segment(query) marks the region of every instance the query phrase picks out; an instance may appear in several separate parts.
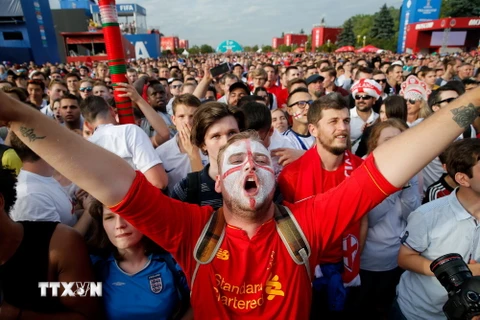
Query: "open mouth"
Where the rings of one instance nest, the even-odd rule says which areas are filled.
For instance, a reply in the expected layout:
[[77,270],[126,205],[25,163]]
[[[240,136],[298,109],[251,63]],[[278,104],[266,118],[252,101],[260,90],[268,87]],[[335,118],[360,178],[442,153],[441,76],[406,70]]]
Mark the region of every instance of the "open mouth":
[[258,192],[258,184],[255,175],[250,175],[246,177],[244,184],[244,191],[247,196],[255,196]]

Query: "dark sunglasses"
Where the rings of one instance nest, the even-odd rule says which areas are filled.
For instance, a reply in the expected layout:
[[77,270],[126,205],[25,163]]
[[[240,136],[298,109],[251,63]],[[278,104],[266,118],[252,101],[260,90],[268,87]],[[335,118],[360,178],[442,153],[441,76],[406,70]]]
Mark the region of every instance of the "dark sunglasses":
[[449,98],[436,102],[435,105],[439,105],[443,103],[449,103],[455,100],[457,98],[452,97],[450,98]]
[[354,100],[368,100],[372,99],[372,96],[367,95],[363,96],[356,95],[354,98],[356,99]]
[[297,106],[301,109],[304,109],[307,104],[310,105],[313,103],[313,100],[301,100],[296,102],[289,105],[288,106],[288,107],[292,107],[296,105],[299,105]]
[[86,91],[87,92],[91,92],[93,89],[93,87],[81,87],[79,90],[82,92]]
[[372,79],[375,81],[380,84],[381,83],[386,83],[387,80],[385,79]]

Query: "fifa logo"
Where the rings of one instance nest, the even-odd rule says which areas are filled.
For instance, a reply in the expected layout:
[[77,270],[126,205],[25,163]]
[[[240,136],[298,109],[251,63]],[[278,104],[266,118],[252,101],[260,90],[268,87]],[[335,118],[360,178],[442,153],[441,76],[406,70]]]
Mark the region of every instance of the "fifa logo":
[[67,296],[70,297],[102,297],[102,282],[39,282],[38,286],[40,289],[40,297],[47,297],[47,289],[51,289],[51,297],[59,297],[59,289],[62,287],[63,291],[60,296],[63,297]]

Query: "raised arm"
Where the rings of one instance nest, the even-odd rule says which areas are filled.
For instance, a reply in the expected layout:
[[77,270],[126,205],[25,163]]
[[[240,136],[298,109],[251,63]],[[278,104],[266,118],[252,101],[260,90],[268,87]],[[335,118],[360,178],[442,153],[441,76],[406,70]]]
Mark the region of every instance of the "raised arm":
[[211,76],[209,65],[207,64],[204,70],[204,76],[200,82],[198,84],[193,93],[193,95],[194,95],[201,100],[201,99],[205,98],[208,88],[211,83],[213,79],[212,74]]
[[376,165],[384,177],[394,186],[399,187],[405,185],[407,181],[417,173],[439,154],[473,122],[478,116],[480,101],[480,87],[469,91],[416,126],[404,132],[400,135],[376,148],[373,152],[375,156]]
[[124,93],[118,96],[123,97],[127,97],[131,99],[138,107],[142,112],[147,120],[151,125],[154,130],[156,131],[156,135],[151,138],[152,143],[154,147],[157,147],[168,140],[170,137],[170,133],[169,129],[167,125],[163,119],[138,93],[134,86],[124,83],[118,83],[114,90]]
[[135,172],[126,161],[102,148],[87,141],[77,134],[59,125],[53,120],[30,107],[16,100],[9,97],[4,93],[0,91],[0,122],[10,123],[12,129],[21,140],[43,159],[63,175],[106,205],[114,205],[121,201],[127,192],[135,177]]

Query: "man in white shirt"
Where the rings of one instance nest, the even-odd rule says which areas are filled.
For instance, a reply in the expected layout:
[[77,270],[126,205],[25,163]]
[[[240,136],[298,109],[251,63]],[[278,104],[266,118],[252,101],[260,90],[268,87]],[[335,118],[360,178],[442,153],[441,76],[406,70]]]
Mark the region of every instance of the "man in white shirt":
[[380,116],[375,112],[372,109],[376,101],[380,96],[382,92],[382,88],[376,81],[369,79],[361,79],[354,83],[351,89],[353,98],[355,99],[355,107],[350,110],[351,122],[350,121],[351,131],[352,152],[355,153],[362,136],[364,128],[373,124],[377,119]]
[[397,314],[408,319],[423,319],[440,320],[445,318],[442,308],[448,297],[448,293],[430,270],[430,264],[436,259],[446,254],[455,253],[460,254],[474,276],[480,276],[480,239],[478,235],[478,222],[480,218],[480,212],[479,208],[480,198],[479,194],[480,164],[478,160],[480,153],[480,141],[476,139],[464,139],[454,143],[447,156],[446,165],[450,176],[459,184],[458,188],[448,196],[430,202],[420,207],[409,215],[406,228],[401,236],[401,245],[398,257],[399,266],[406,270],[403,274],[397,289],[397,300],[394,308]]
[[[54,169],[29,148],[11,131],[11,145],[23,162],[23,166],[18,176],[18,182],[16,187],[17,193],[17,200],[10,214],[13,221],[45,221],[60,222],[72,227],[76,224],[77,220],[71,199],[67,193],[60,184],[53,177]],[[26,131],[21,134],[29,134]]]
[[158,188],[163,189],[167,186],[168,178],[165,172],[160,159],[153,148],[149,138],[141,128],[132,124],[120,125],[116,125],[115,115],[113,110],[102,97],[90,96],[85,99],[81,104],[81,111],[85,120],[84,124],[93,134],[89,139],[89,141],[106,149],[122,158],[130,164],[133,168],[142,172],[150,183]]
[[171,120],[179,132],[171,139],[159,146],[156,151],[162,162],[168,177],[168,190],[172,192],[174,185],[187,176],[188,173],[202,170],[204,166],[208,162],[207,158],[202,158],[198,148],[190,142],[190,131],[193,124],[193,117],[195,112],[202,102],[192,94],[182,94],[174,99],[172,106],[173,115]]

